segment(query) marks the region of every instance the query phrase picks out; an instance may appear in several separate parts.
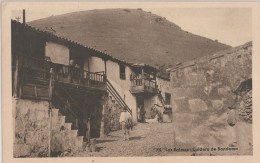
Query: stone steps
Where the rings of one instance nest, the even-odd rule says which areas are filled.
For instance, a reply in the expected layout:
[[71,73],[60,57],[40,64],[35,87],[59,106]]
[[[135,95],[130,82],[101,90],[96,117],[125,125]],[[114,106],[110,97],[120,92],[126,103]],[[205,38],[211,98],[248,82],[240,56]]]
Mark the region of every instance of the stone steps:
[[84,136],[77,136],[75,140],[76,141],[75,144],[76,146],[81,147],[82,147],[83,140]]
[[69,150],[69,149],[73,151],[71,152],[75,152],[81,150],[82,150],[83,136],[78,136],[78,130],[72,129],[72,123],[69,123],[65,122],[66,116],[61,115],[61,114],[59,111],[59,109],[53,108],[52,111],[52,128],[53,142],[53,146],[55,146],[51,148],[54,150],[57,150],[63,152]]
[[53,108],[52,109],[52,116],[59,116],[59,109]]
[[72,123],[64,123],[65,130],[71,130]]

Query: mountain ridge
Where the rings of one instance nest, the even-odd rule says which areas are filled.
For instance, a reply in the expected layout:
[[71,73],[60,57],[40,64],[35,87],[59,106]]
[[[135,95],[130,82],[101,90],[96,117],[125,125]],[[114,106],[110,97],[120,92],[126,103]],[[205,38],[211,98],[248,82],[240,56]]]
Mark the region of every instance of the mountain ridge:
[[143,9],[97,9],[93,10],[82,11],[53,16],[29,22],[28,24],[39,29],[48,31],[77,42],[84,45],[107,53],[118,59],[133,63],[145,63],[153,66],[172,65],[190,60],[203,56],[210,55],[218,51],[227,49],[231,47],[213,40],[184,31],[181,27],[169,21],[165,18],[142,10]]

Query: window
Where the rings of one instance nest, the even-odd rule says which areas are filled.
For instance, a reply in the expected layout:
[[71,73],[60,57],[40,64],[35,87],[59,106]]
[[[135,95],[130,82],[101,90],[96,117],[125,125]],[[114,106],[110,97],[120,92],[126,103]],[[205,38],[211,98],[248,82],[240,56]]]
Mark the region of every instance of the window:
[[126,80],[124,79],[126,79],[125,70],[125,65],[119,65],[119,67],[120,71],[119,69],[120,74],[118,75],[120,75],[120,79]]
[[167,105],[171,105],[171,94],[169,93],[165,93],[165,104]]

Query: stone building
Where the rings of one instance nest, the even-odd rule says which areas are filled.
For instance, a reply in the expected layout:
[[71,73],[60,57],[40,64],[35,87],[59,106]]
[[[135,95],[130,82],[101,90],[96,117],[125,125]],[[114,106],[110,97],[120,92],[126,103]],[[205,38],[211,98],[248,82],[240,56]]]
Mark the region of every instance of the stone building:
[[[12,82],[14,125],[14,157],[45,157],[51,152],[53,156],[57,156],[66,151],[71,151],[75,152],[82,149],[83,142],[87,142],[92,138],[102,137],[114,130],[120,129],[119,116],[122,109],[125,109],[132,114],[133,121],[137,124],[138,112],[138,107],[142,106],[146,113],[146,118],[151,118],[150,112],[153,105],[162,102],[166,98],[169,105],[169,93],[166,96],[165,92],[169,92],[169,87],[165,88],[163,82],[170,83],[169,80],[162,79],[157,77],[157,69],[146,64],[136,64],[125,61],[119,60],[105,53],[48,32],[11,20],[12,54]],[[159,92],[164,92],[162,96]]]
[[[252,135],[252,41],[243,45],[216,53],[211,56],[200,58],[177,65],[171,71],[170,79],[171,81],[174,122],[173,122],[175,133],[175,140],[184,148],[195,147],[216,148],[216,151],[209,151],[203,153],[223,155],[238,154],[243,154],[252,155],[252,146],[253,142]],[[233,148],[236,150],[225,150],[227,148]],[[223,150],[217,150],[221,147]]]

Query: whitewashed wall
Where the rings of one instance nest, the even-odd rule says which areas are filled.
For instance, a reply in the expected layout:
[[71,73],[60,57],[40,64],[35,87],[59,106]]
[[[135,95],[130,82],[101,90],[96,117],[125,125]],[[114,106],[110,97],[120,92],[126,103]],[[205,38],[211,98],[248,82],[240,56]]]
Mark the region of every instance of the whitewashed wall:
[[[137,122],[137,108],[136,97],[132,94],[130,92],[131,87],[130,74],[133,73],[130,67],[126,66],[125,70],[126,76],[126,80],[120,79],[119,68],[119,64],[116,62],[109,60],[108,60],[106,64],[107,75],[108,79],[119,94],[125,101],[126,103],[132,111],[133,118],[134,122]],[[65,46],[50,42],[46,42],[46,56],[49,56],[54,63],[58,63],[62,64],[69,65],[69,49]],[[105,71],[105,64],[103,59],[98,57],[89,57],[89,62],[86,56],[86,58],[84,62],[84,69],[89,71],[92,72]],[[157,78],[157,83],[159,84],[159,88],[164,93],[162,93],[164,97],[165,93],[166,92],[170,92],[169,87],[170,89],[170,85],[169,82],[162,79]],[[149,111],[153,104],[158,103],[158,101],[157,96],[153,96],[151,97],[146,97],[144,101],[145,109],[146,107],[147,112]]]
[[68,48],[65,46],[51,42],[46,42],[45,51],[45,56],[46,56],[50,57],[52,62],[66,65],[69,65],[69,48]]
[[[88,71],[93,72],[105,71],[105,64],[103,60],[101,59],[103,58],[95,57],[90,57],[89,60],[89,66],[90,70]],[[87,59],[86,62],[84,63],[87,63]]]
[[108,79],[119,94],[124,100],[125,97],[125,101],[126,103],[132,111],[132,114],[134,122],[137,122],[137,110],[136,101],[136,97],[131,94],[129,90],[130,90],[131,86],[130,75],[132,72],[130,68],[131,67],[126,66],[125,71],[126,75],[126,79],[124,80],[120,79],[119,70],[119,64],[115,62],[109,60],[106,65],[107,67],[107,75]]

